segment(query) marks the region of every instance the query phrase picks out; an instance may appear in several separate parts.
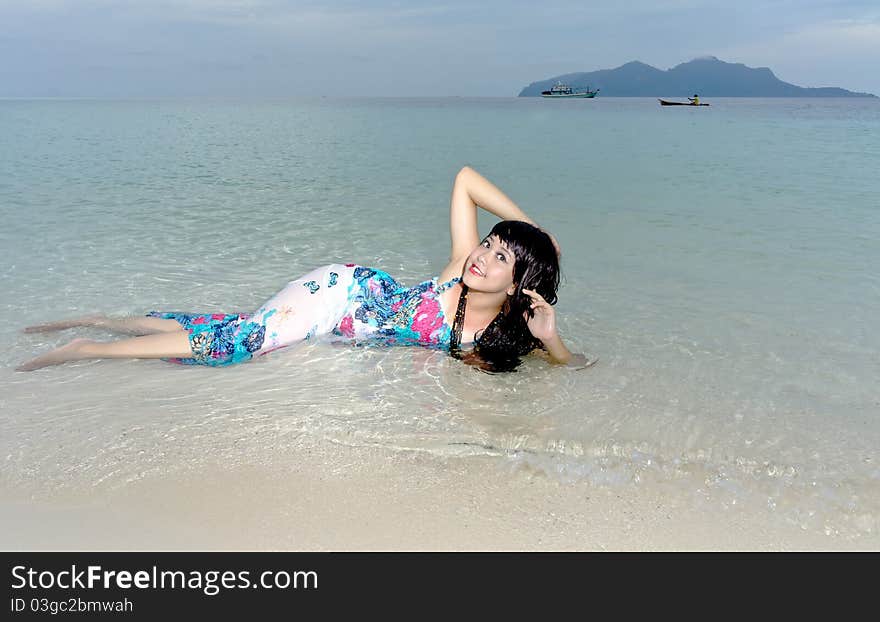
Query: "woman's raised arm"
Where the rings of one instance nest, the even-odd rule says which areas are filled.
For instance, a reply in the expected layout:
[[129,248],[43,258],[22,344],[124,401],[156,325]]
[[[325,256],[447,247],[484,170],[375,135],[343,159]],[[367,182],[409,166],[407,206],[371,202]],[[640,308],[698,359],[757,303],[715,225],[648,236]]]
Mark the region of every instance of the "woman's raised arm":
[[464,166],[456,176],[453,188],[450,207],[451,261],[462,260],[481,242],[477,228],[477,206],[482,208],[503,220],[519,220],[535,224],[519,207],[496,186],[472,168]]

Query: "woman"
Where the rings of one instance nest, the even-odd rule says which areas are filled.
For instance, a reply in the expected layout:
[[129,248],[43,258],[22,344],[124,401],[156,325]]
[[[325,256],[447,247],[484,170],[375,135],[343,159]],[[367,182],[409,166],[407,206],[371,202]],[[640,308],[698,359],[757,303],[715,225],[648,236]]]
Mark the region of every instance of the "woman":
[[[108,343],[78,338],[17,368],[25,372],[74,360],[102,358],[161,358],[184,364],[226,365],[243,361],[321,335],[331,334],[342,339],[444,348],[466,360],[495,371],[514,369],[520,357],[540,347],[552,363],[585,365],[585,357],[571,354],[557,333],[554,308],[559,281],[558,246],[551,236],[541,230],[501,190],[468,166],[456,175],[450,206],[451,259],[438,278],[406,289],[383,271],[352,264],[333,264],[319,268],[291,282],[252,314],[196,314],[152,312],[145,317],[116,319],[98,315],[28,327],[25,333],[46,332],[78,326],[94,326],[140,336]],[[502,219],[481,242],[477,230],[477,205]],[[462,356],[461,348],[469,343],[475,347]]]

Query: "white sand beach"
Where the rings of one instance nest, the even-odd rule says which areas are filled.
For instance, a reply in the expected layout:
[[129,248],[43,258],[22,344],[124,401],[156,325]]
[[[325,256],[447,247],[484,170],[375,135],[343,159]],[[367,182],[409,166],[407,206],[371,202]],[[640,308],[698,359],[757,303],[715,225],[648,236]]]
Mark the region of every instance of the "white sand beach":
[[471,458],[449,461],[418,453],[404,454],[332,444],[300,454],[289,472],[246,465],[212,467],[143,479],[125,487],[65,494],[48,499],[28,499],[4,489],[0,548],[11,550],[122,550],[467,551],[490,550],[537,551],[572,550],[584,551],[737,550],[878,550],[880,539],[873,537],[847,538],[824,535],[791,523],[769,522],[761,508],[706,507],[697,512],[647,487],[597,488],[582,482],[564,483],[524,468],[516,468],[499,478],[490,458]]

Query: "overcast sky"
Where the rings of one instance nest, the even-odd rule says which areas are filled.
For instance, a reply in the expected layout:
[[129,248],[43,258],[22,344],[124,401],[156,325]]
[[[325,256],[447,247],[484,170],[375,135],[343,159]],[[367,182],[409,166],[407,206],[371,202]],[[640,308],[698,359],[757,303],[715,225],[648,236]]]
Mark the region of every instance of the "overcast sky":
[[619,1],[561,0],[496,1],[462,0],[374,0],[321,2],[292,0],[0,0],[0,97],[49,96],[285,96],[346,93],[369,96],[514,96],[528,83],[564,73],[612,68],[637,59],[663,70],[699,56],[714,55],[725,61],[770,67],[780,79],[802,86],[836,86],[880,95],[880,0],[627,0]]

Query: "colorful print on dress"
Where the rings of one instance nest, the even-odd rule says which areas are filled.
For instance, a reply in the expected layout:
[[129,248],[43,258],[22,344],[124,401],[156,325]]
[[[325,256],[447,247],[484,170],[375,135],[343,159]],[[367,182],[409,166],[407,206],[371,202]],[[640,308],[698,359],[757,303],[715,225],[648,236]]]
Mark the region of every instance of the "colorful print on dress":
[[265,333],[265,326],[259,325],[251,329],[243,341],[245,348],[252,353],[260,349],[264,343]]
[[334,264],[319,269],[293,282],[273,297],[271,306],[260,308],[256,314],[198,314],[167,312],[151,312],[147,316],[176,320],[188,334],[192,357],[165,359],[178,364],[221,366],[249,360],[258,355],[303,341],[310,341],[320,334],[330,333],[361,344],[412,345],[442,348],[448,347],[452,330],[446,322],[439,295],[460,279],[438,284],[436,280],[426,281],[409,288],[402,286],[385,271],[351,264]]
[[188,334],[193,357],[181,358],[169,358],[163,359],[172,362],[190,365],[199,364],[213,366],[221,366],[249,360],[262,345],[266,328],[261,324],[250,321],[250,316],[246,314],[197,314],[174,312],[154,312],[147,313],[147,317],[158,317],[162,319],[175,319]]

